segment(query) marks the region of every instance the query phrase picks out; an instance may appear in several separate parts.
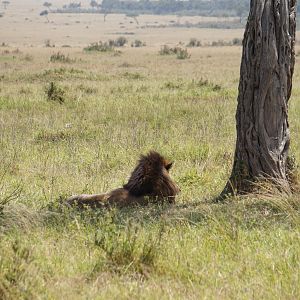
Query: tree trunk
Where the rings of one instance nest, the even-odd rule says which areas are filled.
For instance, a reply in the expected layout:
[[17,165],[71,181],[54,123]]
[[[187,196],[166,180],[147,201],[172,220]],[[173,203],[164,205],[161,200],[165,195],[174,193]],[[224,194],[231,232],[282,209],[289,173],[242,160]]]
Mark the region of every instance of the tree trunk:
[[243,193],[250,192],[253,187],[252,183],[262,178],[272,179],[289,189],[289,184],[287,178],[287,159],[290,141],[290,136],[288,118],[288,102],[291,95],[293,74],[295,61],[295,53],[294,49],[295,43],[296,15],[296,0],[251,0],[249,16],[244,35],[237,110],[236,115],[236,121],[237,137],[234,163],[231,176],[222,194]]

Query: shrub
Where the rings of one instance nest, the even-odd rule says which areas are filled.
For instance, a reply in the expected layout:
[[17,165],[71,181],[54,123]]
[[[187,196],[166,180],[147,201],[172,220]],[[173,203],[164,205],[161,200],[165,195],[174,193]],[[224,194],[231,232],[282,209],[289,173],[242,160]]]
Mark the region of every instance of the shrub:
[[235,38],[231,41],[226,41],[222,40],[214,41],[211,43],[211,46],[215,47],[222,46],[238,46],[236,45],[241,46],[243,41],[244,40],[237,38]]
[[87,52],[93,51],[104,52],[108,52],[113,51],[114,47],[113,45],[112,45],[108,42],[103,43],[102,41],[98,41],[100,42],[93,43],[88,46],[89,47],[84,48],[84,51],[89,51]]
[[51,40],[50,39],[46,39],[45,42],[45,47],[55,47],[55,45],[53,44],[51,44]]
[[200,80],[196,81],[193,80],[191,83],[192,86],[201,87],[199,88],[205,87],[210,89],[210,90],[215,92],[220,91],[222,90],[222,86],[221,86],[218,84],[213,83],[208,81],[207,79],[203,79],[201,78]]
[[234,38],[232,41],[232,45],[236,45],[241,46],[243,41],[242,39],[238,38]]
[[145,43],[140,40],[136,39],[135,41],[131,43],[131,47],[141,47],[146,46],[146,43]]
[[61,104],[65,102],[65,91],[55,83],[53,82],[51,82],[50,85],[45,88],[45,92],[47,96],[47,100],[57,102]]
[[115,40],[108,40],[108,42],[104,42],[100,41],[95,43],[90,44],[88,47],[84,48],[84,51],[93,51],[106,52],[113,51],[114,49],[114,47],[122,47],[127,43],[127,39],[124,37],[120,37]]
[[115,40],[110,40],[108,41],[108,45],[112,47],[122,47],[127,43],[127,39],[126,38],[121,36],[122,37],[120,37]]
[[52,54],[50,57],[50,62],[54,62],[69,63],[74,62],[75,60],[70,58],[69,55],[66,55],[60,52],[59,52]]
[[201,41],[196,39],[197,38],[191,38],[188,44],[187,43],[187,47],[201,47],[202,45]]
[[120,37],[116,39],[114,45],[117,47],[122,47],[127,43],[127,39],[126,38],[121,36],[122,37]]
[[187,49],[184,49],[179,46],[172,48],[166,45],[165,45],[163,46],[162,46],[159,52],[160,55],[176,55],[178,59],[185,59],[190,58],[190,54],[188,53]]
[[174,52],[172,48],[166,45],[163,45],[160,50],[159,53],[161,55],[170,55],[174,54]]
[[188,53],[187,49],[178,48],[176,52],[177,58],[178,59],[187,59],[191,57],[192,56]]
[[229,44],[225,41],[223,40],[219,40],[217,41],[213,41],[211,45],[211,46],[216,47],[222,46],[226,46]]

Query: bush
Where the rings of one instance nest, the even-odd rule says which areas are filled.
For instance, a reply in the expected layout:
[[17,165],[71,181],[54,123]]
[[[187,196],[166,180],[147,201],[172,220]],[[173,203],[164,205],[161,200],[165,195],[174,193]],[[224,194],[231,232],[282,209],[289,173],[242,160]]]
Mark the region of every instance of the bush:
[[109,46],[114,47],[122,47],[127,43],[127,39],[126,38],[121,36],[122,37],[120,37],[115,40],[109,40],[108,42]]
[[87,52],[93,51],[104,52],[108,52],[113,51],[114,48],[113,45],[110,44],[105,42],[104,44],[101,40],[100,42],[93,43],[88,46],[89,47],[84,48],[84,51],[89,51]]
[[231,41],[226,41],[222,40],[214,41],[211,43],[211,46],[215,47],[224,46],[241,46],[243,41],[243,40],[239,38],[235,38]]
[[224,46],[228,46],[228,42],[227,42],[223,40],[219,40],[217,41],[213,41],[211,45],[211,46],[215,47]]
[[122,37],[120,37],[116,39],[114,45],[117,47],[122,47],[127,43],[127,39],[126,38],[121,36]]
[[66,55],[60,52],[58,52],[53,54],[52,54],[50,58],[50,62],[54,62],[69,63],[76,61],[72,59],[68,56],[70,55]]
[[235,45],[241,46],[243,42],[243,39],[238,38],[234,38],[232,41],[232,44]]
[[146,46],[146,43],[145,43],[140,40],[136,39],[135,41],[131,43],[131,47],[141,47]]
[[184,49],[178,46],[172,48],[166,45],[165,45],[163,46],[162,46],[159,52],[160,55],[176,55],[178,59],[185,59],[190,58],[190,54],[188,53],[187,49]]
[[199,87],[201,88],[205,87],[210,89],[210,90],[215,92],[220,91],[222,90],[222,86],[221,86],[218,84],[213,83],[208,81],[207,79],[203,79],[201,78],[200,80],[196,81],[193,80],[191,84],[193,86]]
[[187,59],[191,57],[192,56],[188,53],[187,49],[178,48],[176,52],[177,58],[178,59]]
[[51,40],[50,39],[46,39],[45,42],[45,47],[55,47],[55,45],[53,44],[51,44]]
[[170,55],[174,54],[174,53],[173,49],[166,45],[163,45],[160,50],[159,53],[161,55]]
[[93,51],[106,52],[113,51],[114,49],[114,47],[122,47],[127,43],[127,39],[124,37],[120,37],[115,40],[108,40],[108,42],[104,42],[100,41],[95,43],[90,44],[88,47],[84,48],[84,51]]
[[197,38],[191,38],[188,44],[187,43],[187,47],[201,47],[202,45],[201,41],[196,39]]
[[65,102],[65,91],[55,83],[53,82],[51,82],[49,86],[45,88],[45,92],[47,96],[47,100],[57,102],[61,104]]

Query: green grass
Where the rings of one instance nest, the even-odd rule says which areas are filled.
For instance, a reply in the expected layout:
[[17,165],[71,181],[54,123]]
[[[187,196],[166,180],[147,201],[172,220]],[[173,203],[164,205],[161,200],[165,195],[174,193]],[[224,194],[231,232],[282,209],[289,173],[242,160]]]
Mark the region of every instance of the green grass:
[[[222,191],[231,170],[235,138],[235,113],[240,52],[233,49],[196,49],[189,60],[178,60],[174,57],[161,56],[149,49],[126,49],[119,57],[107,53],[88,53],[71,50],[72,64],[49,63],[51,50],[29,53],[33,62],[29,63],[20,55],[10,61],[0,56],[0,298],[7,299],[162,299],[211,299],[250,299],[300,298],[300,276],[299,195],[287,196],[276,194],[272,197],[261,195],[230,199],[224,204],[213,204],[213,200]],[[157,206],[109,211],[78,211],[61,206],[60,201],[71,194],[108,191],[121,185],[126,181],[140,154],[153,149],[175,161],[171,174],[182,190],[175,206]],[[296,68],[293,98],[290,107],[290,120],[292,136],[292,154],[300,161],[299,122],[299,72]],[[45,91],[52,81],[64,90],[64,103],[48,101]],[[1,68],[7,63],[11,68]]]

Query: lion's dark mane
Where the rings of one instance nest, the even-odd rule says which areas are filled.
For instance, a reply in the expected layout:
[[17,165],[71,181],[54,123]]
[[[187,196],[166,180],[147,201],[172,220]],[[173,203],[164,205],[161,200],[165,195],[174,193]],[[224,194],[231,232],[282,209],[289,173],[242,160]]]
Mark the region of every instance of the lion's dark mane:
[[88,207],[96,208],[111,207],[111,206],[124,207],[135,205],[146,205],[150,202],[167,201],[170,203],[175,203],[175,197],[180,191],[176,184],[171,178],[168,172],[172,165],[173,164],[165,159],[157,152],[152,151],[147,155],[141,156],[137,166],[132,173],[127,184],[124,185],[123,188],[118,188],[107,193],[87,195],[88,194],[77,195],[71,196],[65,201],[68,206],[76,205],[81,208]]
[[128,182],[128,183],[123,186],[123,188],[129,191],[133,195],[137,197],[142,196],[151,196],[170,197],[175,196],[179,192],[178,188],[169,176],[168,169],[172,166],[165,158],[155,151],[151,151],[148,155],[142,155],[139,160],[138,164],[132,173]]

